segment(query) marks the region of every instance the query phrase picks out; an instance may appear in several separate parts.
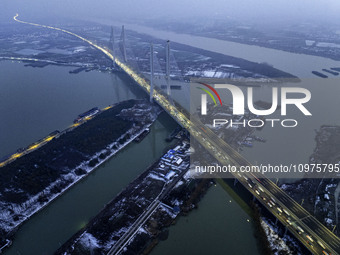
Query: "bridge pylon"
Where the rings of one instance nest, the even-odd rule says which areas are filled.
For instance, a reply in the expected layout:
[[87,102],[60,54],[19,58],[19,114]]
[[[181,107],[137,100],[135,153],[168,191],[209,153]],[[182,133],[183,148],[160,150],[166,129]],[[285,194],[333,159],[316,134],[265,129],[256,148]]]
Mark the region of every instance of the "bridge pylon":
[[123,58],[126,63],[127,61],[126,46],[125,31],[124,25],[122,25],[122,31],[121,35],[122,43]]
[[153,100],[154,83],[153,79],[154,77],[154,56],[153,43],[151,43],[150,46],[150,101],[152,104]]
[[113,60],[113,66],[115,66],[115,54],[114,39],[114,33],[113,26],[111,26],[111,31],[109,43],[109,48],[112,52]]
[[170,80],[170,42],[171,41],[167,40],[166,51],[166,73],[167,89],[167,95],[169,96],[171,95]]

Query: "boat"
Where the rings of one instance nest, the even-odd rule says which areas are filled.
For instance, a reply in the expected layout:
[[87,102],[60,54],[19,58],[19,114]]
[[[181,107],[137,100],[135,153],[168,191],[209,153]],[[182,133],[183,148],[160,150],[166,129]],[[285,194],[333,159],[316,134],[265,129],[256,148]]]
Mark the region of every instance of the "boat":
[[253,147],[253,144],[250,142],[245,141],[241,143],[243,144],[242,145],[246,146],[247,147]]
[[340,74],[338,72],[329,70],[327,69],[322,69],[322,71],[329,73],[335,76],[338,76]]
[[262,143],[266,142],[266,140],[260,137],[256,136],[254,136],[254,139],[259,142],[264,142]]
[[170,134],[169,135],[166,139],[167,142],[171,142],[181,130],[183,128],[179,127],[176,127],[178,128],[175,128],[173,132]]
[[142,141],[150,132],[150,129],[148,128],[146,128],[141,134],[134,139],[134,141],[138,143]]
[[52,132],[48,135],[51,136],[55,136],[61,133],[60,132],[59,130],[56,130]]
[[74,121],[74,123],[77,123],[86,119],[87,118],[91,117],[99,113],[100,111],[98,107],[95,107],[83,113],[78,115],[78,116]]
[[340,68],[338,67],[332,67],[334,68],[329,68],[334,71],[340,72]]
[[313,74],[322,78],[328,78],[328,76],[324,74],[317,71],[312,71]]
[[[179,85],[170,85],[170,89],[173,90],[181,90],[181,86]],[[167,89],[167,85],[161,85],[161,89]]]

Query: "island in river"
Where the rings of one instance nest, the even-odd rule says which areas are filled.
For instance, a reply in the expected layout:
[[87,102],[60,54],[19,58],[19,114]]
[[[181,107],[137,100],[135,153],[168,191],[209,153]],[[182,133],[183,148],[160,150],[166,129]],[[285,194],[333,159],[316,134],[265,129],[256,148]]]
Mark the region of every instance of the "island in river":
[[151,104],[145,100],[128,100],[109,107],[95,115],[62,132],[48,143],[0,168],[0,177],[2,181],[0,185],[0,247],[9,243],[20,225],[85,176],[98,166],[140,135],[155,121],[161,110],[158,106]]

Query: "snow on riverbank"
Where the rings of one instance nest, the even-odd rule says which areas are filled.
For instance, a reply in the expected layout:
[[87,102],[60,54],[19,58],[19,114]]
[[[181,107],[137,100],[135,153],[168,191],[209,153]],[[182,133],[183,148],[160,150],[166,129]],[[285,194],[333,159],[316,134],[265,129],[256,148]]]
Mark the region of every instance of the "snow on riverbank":
[[[0,234],[2,230],[5,235],[14,233],[20,225],[64,193],[64,192],[84,178],[99,166],[109,159],[139,136],[154,123],[161,110],[156,110],[151,113],[150,108],[154,107],[147,104],[145,109],[147,117],[145,117],[144,121],[137,120],[138,125],[134,125],[113,142],[100,151],[97,152],[90,157],[80,163],[75,167],[71,169],[67,169],[67,173],[62,175],[55,181],[38,193],[33,196],[31,196],[24,202],[20,204],[0,201]],[[136,106],[136,105],[131,108],[132,113]],[[142,119],[138,115],[135,119]],[[132,120],[132,115],[128,117]],[[15,192],[20,192],[20,190],[15,190]],[[10,185],[7,189],[11,189]]]

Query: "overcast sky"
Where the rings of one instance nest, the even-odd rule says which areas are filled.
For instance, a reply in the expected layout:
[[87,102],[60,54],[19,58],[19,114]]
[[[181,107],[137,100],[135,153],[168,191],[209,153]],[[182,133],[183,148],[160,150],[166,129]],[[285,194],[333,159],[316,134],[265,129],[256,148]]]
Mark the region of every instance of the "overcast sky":
[[312,20],[316,21],[329,20],[340,23],[340,0],[170,0],[126,0],[122,1],[112,0],[26,0],[0,0],[0,18],[3,20],[14,13],[18,12],[22,15],[37,17],[44,17],[48,16],[59,17],[88,17],[93,18],[98,17],[137,18],[150,18],[169,17],[178,18],[198,16],[204,19],[208,19],[217,15],[219,17],[229,17],[239,19],[245,19],[266,20],[270,19],[279,21]]

